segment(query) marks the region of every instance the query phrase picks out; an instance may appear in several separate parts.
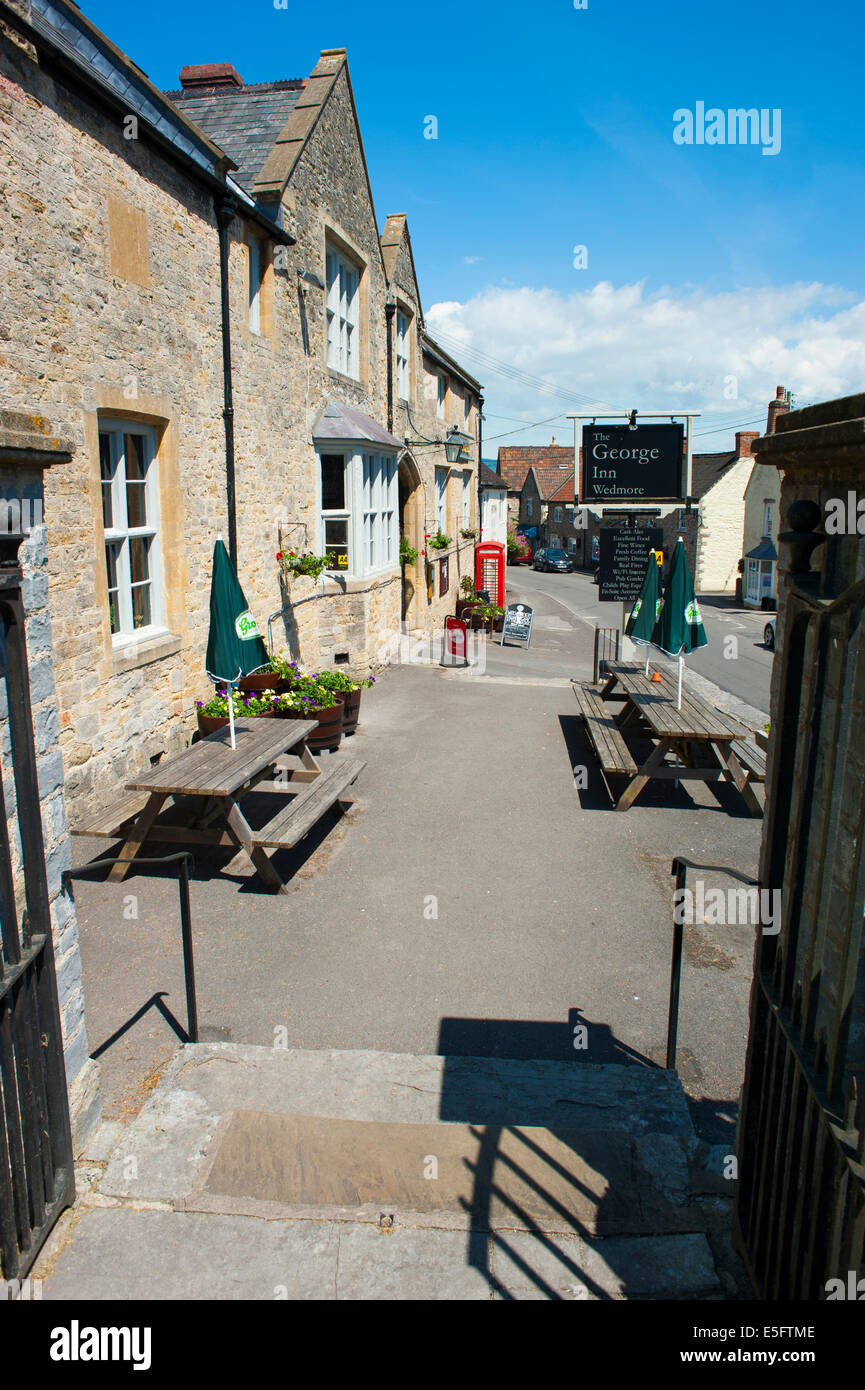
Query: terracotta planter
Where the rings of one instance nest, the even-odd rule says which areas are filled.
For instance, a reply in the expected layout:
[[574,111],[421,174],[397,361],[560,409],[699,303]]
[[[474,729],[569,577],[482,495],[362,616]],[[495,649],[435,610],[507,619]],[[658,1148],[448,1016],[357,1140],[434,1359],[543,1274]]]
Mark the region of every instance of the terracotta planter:
[[356,691],[346,692],[342,694],[343,715],[342,728],[343,735],[353,735],[356,731],[359,719],[359,714],[362,692],[362,688]]
[[247,691],[278,690],[282,684],[282,678],[275,672],[261,671],[240,678],[239,689]]
[[279,712],[280,717],[300,719],[313,719],[318,721],[318,728],[307,738],[307,745],[311,753],[326,750],[334,751],[338,748],[342,738],[343,706],[338,700],[333,707],[283,711]]

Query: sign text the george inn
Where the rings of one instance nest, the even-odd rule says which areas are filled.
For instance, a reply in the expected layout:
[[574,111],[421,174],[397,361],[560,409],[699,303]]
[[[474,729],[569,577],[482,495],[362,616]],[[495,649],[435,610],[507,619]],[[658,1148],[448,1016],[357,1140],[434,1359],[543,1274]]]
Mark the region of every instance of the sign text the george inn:
[[583,472],[581,498],[585,501],[628,502],[675,501],[684,499],[684,430],[681,424],[670,423],[657,425],[583,425]]

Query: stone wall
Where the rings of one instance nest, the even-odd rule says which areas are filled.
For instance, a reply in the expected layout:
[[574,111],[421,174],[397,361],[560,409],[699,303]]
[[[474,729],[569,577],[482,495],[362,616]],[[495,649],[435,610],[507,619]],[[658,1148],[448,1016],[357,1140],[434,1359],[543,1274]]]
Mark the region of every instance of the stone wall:
[[[48,414],[72,446],[72,462],[46,479],[45,510],[59,728],[70,814],[75,820],[106,800],[142,767],[185,746],[194,730],[194,702],[210,689],[204,670],[212,548],[217,535],[228,536],[226,492],[218,235],[212,194],[142,139],[125,139],[122,121],[62,86],[0,34],[0,204],[9,233],[0,246],[6,313],[0,359],[4,405]],[[274,621],[274,646],[290,646],[309,667],[330,664],[339,656],[361,675],[381,667],[401,626],[403,584],[399,569],[367,579],[283,585],[276,550],[296,545],[318,552],[318,464],[311,429],[330,398],[353,405],[384,426],[387,418],[387,281],[344,58],[322,59],[334,82],[282,197],[286,228],[298,241],[293,248],[266,246],[261,332],[251,331],[248,304],[249,238],[257,231],[239,215],[230,226],[229,269],[236,463],[238,575],[261,627],[291,599],[292,610]],[[121,649],[111,640],[97,430],[107,417],[145,423],[154,431],[157,453],[164,604],[163,631]],[[325,239],[347,248],[363,266],[361,372],[357,382],[326,366],[325,292],[299,281],[298,270],[325,278]],[[453,606],[461,573],[472,570],[472,542],[458,543],[458,490],[452,481],[449,526],[454,537],[449,594],[427,600],[423,568],[415,576],[414,626],[434,627]],[[415,421],[423,435],[439,438],[424,387],[418,294],[412,280],[401,287],[413,306]],[[418,450],[414,464],[424,499],[419,530],[432,518],[434,466],[443,450]],[[398,411],[393,430],[399,438],[415,433]],[[472,523],[477,524],[476,488],[472,487]]]
[[[97,1063],[90,1059],[84,1012],[84,1000],[77,919],[71,894],[62,891],[62,872],[73,866],[63,787],[63,762],[59,744],[58,701],[52,657],[52,624],[49,610],[48,549],[46,527],[37,523],[18,550],[23,575],[22,590],[30,681],[30,697],[58,994],[73,1135],[76,1150],[82,1146],[97,1123],[101,1113]],[[23,911],[24,886],[5,681],[0,679],[0,752],[16,898]],[[11,470],[0,464],[0,491],[4,499],[26,497],[41,503],[41,476],[37,468]]]

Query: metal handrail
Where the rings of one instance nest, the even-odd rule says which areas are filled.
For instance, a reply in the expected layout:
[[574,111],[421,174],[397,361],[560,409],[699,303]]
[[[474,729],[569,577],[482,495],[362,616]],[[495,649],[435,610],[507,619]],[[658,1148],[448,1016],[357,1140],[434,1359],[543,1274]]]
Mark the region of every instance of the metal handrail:
[[[674,906],[673,938],[667,1036],[666,1069],[675,1070],[676,1058],[682,957],[683,953],[684,922],[677,920]],[[688,869],[727,874],[750,887],[759,887],[758,881],[726,865],[713,865],[699,864],[679,855],[673,861],[670,872],[676,876],[674,903],[680,901],[679,894],[685,889]]]
[[92,863],[70,870],[64,870],[61,876],[61,884],[64,891],[69,880],[94,877],[103,868],[120,863],[137,866],[179,864],[178,879],[180,902],[181,930],[187,1014],[187,1034],[190,1042],[197,1043],[199,1039],[190,903],[189,870],[194,861],[193,856],[188,850],[166,856],[137,857],[132,861],[121,858],[100,859]]

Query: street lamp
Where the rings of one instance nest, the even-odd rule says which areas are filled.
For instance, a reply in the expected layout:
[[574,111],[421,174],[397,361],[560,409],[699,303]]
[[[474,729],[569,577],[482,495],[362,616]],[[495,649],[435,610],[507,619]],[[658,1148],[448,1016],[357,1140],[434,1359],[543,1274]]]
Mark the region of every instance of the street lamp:
[[468,447],[472,442],[471,436],[463,433],[454,426],[448,432],[444,441],[445,445],[446,458],[449,464],[455,464],[468,461]]

